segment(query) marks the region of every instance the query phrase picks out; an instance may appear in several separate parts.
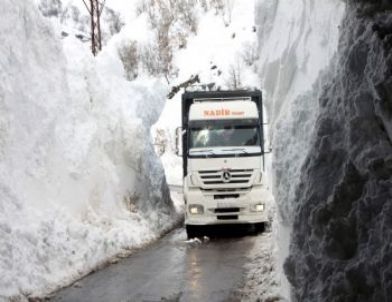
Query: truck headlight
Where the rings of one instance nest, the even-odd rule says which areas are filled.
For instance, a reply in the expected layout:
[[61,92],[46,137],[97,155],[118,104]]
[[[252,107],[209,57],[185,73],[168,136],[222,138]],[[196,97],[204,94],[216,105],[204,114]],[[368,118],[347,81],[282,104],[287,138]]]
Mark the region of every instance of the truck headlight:
[[263,212],[265,208],[264,204],[260,203],[261,204],[257,204],[251,205],[250,210],[254,212]]
[[204,212],[204,207],[201,205],[192,204],[188,206],[189,213],[193,215],[203,214]]

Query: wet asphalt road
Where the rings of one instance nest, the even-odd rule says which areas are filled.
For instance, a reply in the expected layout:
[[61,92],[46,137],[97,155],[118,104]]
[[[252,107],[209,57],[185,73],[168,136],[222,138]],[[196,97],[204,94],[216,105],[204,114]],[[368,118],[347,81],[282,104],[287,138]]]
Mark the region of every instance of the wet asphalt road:
[[246,270],[244,266],[249,260],[248,256],[258,236],[245,236],[230,238],[216,238],[202,243],[194,242],[186,242],[186,235],[184,229],[177,229],[156,243],[142,250],[136,252],[131,256],[88,276],[77,282],[77,286],[73,286],[59,291],[51,301],[75,302],[82,301],[107,302],[144,301],[148,302],[163,301],[239,301],[237,294],[243,283]]

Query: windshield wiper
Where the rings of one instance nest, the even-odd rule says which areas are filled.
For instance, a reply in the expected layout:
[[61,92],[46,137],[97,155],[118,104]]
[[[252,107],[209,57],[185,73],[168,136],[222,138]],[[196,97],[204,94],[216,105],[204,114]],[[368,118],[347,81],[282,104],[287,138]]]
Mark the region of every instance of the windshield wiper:
[[190,150],[190,153],[194,153],[205,152],[212,152],[212,149],[208,149],[206,150]]
[[194,153],[201,153],[208,152],[208,154],[206,154],[206,156],[210,154],[210,155],[214,155],[215,154],[212,149],[209,149],[205,150],[197,150],[189,151],[189,153],[190,155]]
[[235,148],[233,149],[222,149],[222,151],[231,151],[229,152],[237,151],[241,151],[246,154],[248,154],[248,153],[245,148]]

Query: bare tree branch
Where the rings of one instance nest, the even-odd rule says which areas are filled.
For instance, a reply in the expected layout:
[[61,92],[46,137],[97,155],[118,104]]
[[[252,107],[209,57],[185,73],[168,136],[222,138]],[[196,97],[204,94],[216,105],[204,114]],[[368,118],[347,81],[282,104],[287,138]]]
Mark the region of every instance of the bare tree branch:
[[199,77],[198,75],[194,75],[196,76],[191,76],[190,79],[176,86],[173,86],[170,92],[167,96],[168,99],[172,99],[177,93],[178,92],[179,92],[181,88],[186,88],[191,85],[197,82],[198,83],[200,82]]
[[90,15],[92,14],[91,10],[90,9],[85,1],[86,0],[82,0],[86,8]]
[[[106,0],[98,1],[100,0],[82,0],[90,15],[91,31],[91,49],[94,56],[96,56],[101,49],[102,51],[102,34],[101,30],[100,19]],[[86,4],[89,2],[90,5]]]
[[106,0],[103,0],[102,4],[101,2],[101,6],[99,12],[99,17],[100,17],[104,8]]

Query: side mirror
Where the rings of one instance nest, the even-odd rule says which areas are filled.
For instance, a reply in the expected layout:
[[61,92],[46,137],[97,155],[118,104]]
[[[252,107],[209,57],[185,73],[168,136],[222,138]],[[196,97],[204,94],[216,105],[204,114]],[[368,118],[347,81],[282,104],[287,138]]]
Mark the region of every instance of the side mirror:
[[175,151],[176,155],[182,157],[182,152],[183,148],[182,143],[183,140],[182,137],[185,133],[185,130],[182,129],[182,127],[177,127],[175,133]]

